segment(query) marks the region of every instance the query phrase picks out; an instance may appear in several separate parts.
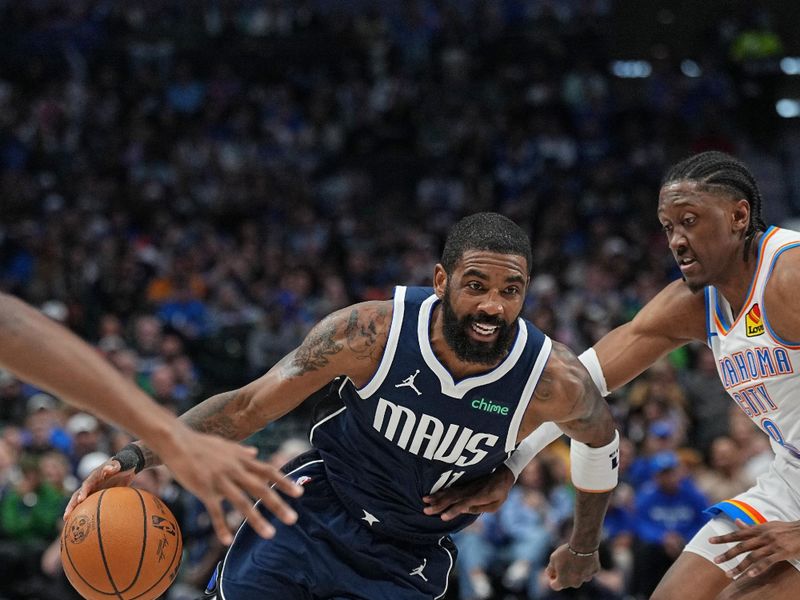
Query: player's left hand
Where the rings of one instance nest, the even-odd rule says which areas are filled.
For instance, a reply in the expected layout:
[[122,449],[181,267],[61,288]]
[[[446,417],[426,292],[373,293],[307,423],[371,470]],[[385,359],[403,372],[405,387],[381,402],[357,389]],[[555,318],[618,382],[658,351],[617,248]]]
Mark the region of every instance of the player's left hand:
[[441,520],[448,521],[454,519],[461,514],[477,514],[496,511],[506,499],[510,490],[514,483],[514,476],[506,466],[501,466],[488,476],[482,477],[463,485],[458,485],[440,490],[433,494],[423,497],[423,501],[427,504],[423,511],[427,515],[441,514]]
[[736,543],[736,545],[714,559],[714,563],[721,564],[741,554],[749,552],[748,556],[743,559],[739,565],[725,573],[732,578],[746,572],[748,576],[754,577],[764,572],[774,564],[783,560],[800,558],[800,522],[789,522],[773,521],[756,525],[749,525],[737,518],[736,523],[738,530],[721,536],[716,536],[709,538],[709,542],[715,544]]
[[599,554],[595,552],[590,556],[576,556],[568,550],[568,544],[562,544],[551,554],[549,563],[545,570],[549,585],[552,589],[557,591],[566,588],[576,588],[588,581],[600,570]]

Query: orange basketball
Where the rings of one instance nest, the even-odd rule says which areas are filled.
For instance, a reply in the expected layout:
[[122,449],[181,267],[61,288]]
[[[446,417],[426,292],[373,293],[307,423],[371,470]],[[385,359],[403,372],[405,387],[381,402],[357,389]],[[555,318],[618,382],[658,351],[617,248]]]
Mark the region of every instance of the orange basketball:
[[182,537],[175,517],[159,498],[144,490],[128,487],[114,487],[94,493],[75,508],[64,527],[61,539],[61,560],[69,581],[82,596],[89,600],[152,600],[160,596],[170,585],[177,575],[182,553]]

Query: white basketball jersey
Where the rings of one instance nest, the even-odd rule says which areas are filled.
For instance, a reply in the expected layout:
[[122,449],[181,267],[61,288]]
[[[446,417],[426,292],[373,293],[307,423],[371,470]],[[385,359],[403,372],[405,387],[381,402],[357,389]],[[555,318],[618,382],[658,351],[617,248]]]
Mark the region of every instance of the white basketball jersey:
[[764,290],[778,258],[785,250],[800,246],[800,233],[771,226],[759,239],[756,270],[740,315],[733,315],[728,301],[712,286],[705,288],[708,343],[714,353],[722,383],[735,402],[758,426],[769,435],[776,453],[796,462],[800,457],[800,340],[783,340],[771,329],[768,314],[763,301]]

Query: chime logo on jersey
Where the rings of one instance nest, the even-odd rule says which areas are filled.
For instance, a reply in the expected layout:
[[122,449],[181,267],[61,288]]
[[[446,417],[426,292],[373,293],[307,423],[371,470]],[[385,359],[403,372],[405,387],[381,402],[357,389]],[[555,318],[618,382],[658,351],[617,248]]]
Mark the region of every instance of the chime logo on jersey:
[[745,316],[746,334],[747,337],[752,337],[760,335],[764,333],[764,325],[760,309],[758,304],[755,304]]

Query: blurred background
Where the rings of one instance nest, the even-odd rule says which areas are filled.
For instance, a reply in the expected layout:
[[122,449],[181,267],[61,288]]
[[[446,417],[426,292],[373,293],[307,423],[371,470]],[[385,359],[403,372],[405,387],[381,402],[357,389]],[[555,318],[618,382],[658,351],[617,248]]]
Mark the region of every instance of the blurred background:
[[[791,1],[463,0],[356,1],[0,0],[0,289],[19,295],[91,342],[123,373],[164,405],[180,413],[209,395],[245,384],[298,344],[317,319],[354,301],[388,298],[395,284],[428,285],[449,226],[465,214],[487,209],[509,215],[530,233],[534,250],[533,276],[524,314],[549,335],[581,352],[614,326],[631,318],[662,286],[679,276],[655,216],[659,180],[667,166],[693,152],[719,148],[745,160],[761,186],[766,222],[793,227],[800,209],[800,13]],[[710,351],[695,345],[676,352],[609,398],[622,434],[622,480],[607,518],[602,553],[603,571],[588,587],[559,594],[549,593],[539,577],[551,549],[569,533],[574,493],[569,481],[567,445],[556,442],[528,466],[506,505],[456,537],[461,553],[448,600],[577,598],[644,599],[703,520],[702,508],[746,489],[772,458],[767,440],[725,396]],[[0,372],[0,600],[74,598],[60,570],[57,541],[64,502],[85,474],[131,439],[128,435]],[[181,523],[186,551],[178,582],[168,591],[169,600],[195,599],[222,553],[201,505],[173,482],[167,470],[142,472],[136,483],[164,497]],[[249,440],[279,465],[306,448],[310,402]]]

